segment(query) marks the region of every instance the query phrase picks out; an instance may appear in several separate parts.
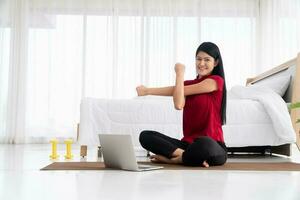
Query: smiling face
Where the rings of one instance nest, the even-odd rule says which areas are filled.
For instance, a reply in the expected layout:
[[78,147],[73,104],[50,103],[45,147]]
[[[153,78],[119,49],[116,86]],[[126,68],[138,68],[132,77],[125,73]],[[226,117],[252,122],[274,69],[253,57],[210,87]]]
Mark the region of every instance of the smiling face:
[[196,59],[196,70],[199,77],[200,78],[204,76],[210,75],[212,72],[214,68],[214,67],[218,65],[218,63],[213,57],[202,51],[201,51],[197,54]]

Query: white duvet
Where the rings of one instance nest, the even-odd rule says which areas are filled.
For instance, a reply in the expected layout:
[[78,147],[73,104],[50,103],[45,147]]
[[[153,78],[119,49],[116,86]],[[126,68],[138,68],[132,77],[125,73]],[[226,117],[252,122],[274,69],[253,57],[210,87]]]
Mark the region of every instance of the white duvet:
[[294,131],[290,117],[286,104],[282,98],[277,94],[271,90],[266,88],[235,86],[230,91],[230,99],[247,99],[256,100],[260,102],[263,106],[271,120],[276,134],[280,138],[287,141],[292,139],[294,141],[296,140],[296,136]]

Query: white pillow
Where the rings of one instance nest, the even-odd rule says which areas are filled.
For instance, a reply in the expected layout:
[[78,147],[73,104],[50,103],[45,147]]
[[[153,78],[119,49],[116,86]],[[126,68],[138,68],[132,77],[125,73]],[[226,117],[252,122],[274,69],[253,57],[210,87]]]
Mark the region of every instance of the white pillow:
[[290,83],[291,77],[290,75],[281,75],[277,74],[279,75],[274,75],[260,81],[252,85],[249,86],[252,87],[261,87],[270,89],[282,97],[285,93],[287,89],[288,88]]

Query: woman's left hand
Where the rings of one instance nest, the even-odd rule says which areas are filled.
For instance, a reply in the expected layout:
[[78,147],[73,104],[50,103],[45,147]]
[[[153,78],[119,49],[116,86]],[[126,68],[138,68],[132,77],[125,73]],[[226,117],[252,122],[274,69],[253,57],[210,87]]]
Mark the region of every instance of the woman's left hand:
[[148,88],[143,85],[139,85],[141,86],[136,87],[136,89],[138,96],[143,96],[147,95],[147,90]]

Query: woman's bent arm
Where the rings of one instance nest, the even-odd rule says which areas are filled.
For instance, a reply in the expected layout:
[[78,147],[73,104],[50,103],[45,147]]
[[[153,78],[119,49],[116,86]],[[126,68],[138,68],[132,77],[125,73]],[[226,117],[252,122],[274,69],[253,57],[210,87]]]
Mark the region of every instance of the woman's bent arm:
[[177,110],[182,110],[185,104],[185,95],[184,78],[184,74],[185,66],[182,64],[178,63],[175,65],[176,79],[175,86],[173,94],[173,98],[174,106]]

